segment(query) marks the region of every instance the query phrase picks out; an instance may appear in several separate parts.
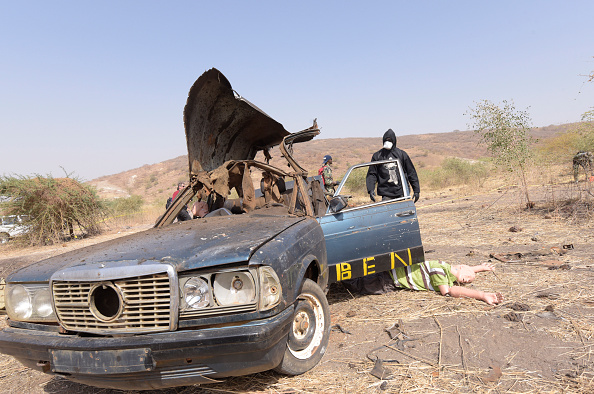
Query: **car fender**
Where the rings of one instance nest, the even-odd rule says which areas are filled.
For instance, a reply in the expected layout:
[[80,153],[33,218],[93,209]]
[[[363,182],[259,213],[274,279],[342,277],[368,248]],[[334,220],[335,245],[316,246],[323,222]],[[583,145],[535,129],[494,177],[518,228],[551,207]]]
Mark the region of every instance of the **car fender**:
[[319,273],[317,281],[321,288],[325,289],[328,279],[328,269],[325,240],[320,226],[315,219],[307,219],[295,224],[273,238],[254,252],[250,261],[250,265],[263,265],[272,266],[279,278],[282,289],[282,302],[285,307],[292,303],[299,294],[304,278],[308,275],[307,271],[312,263],[316,264]]

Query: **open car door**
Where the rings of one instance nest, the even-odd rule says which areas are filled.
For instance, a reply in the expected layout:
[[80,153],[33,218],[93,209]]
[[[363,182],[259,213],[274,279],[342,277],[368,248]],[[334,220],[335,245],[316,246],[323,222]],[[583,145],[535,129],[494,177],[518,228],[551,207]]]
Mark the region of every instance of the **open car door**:
[[400,162],[396,159],[383,162],[366,163],[351,167],[347,172],[330,203],[331,208],[334,202],[346,199],[345,194],[351,198],[351,203],[336,212],[331,212],[330,207],[324,216],[317,217],[325,236],[330,274],[329,283],[361,277],[388,270],[398,266],[410,265],[424,261],[424,254],[416,210],[407,183],[403,181],[404,197],[386,201],[370,202],[365,186],[357,186],[357,182],[348,181],[351,177],[364,180],[369,165],[381,165],[387,163],[396,163],[399,169],[398,173],[401,182],[405,179]]

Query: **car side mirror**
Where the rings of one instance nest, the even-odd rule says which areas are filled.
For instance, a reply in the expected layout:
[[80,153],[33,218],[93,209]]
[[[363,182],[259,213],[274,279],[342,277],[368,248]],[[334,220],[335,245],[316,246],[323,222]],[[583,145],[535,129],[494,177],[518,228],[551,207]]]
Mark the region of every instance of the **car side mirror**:
[[340,211],[345,208],[348,204],[347,203],[347,197],[340,195],[339,195],[332,198],[329,203],[329,208],[331,213],[336,213]]

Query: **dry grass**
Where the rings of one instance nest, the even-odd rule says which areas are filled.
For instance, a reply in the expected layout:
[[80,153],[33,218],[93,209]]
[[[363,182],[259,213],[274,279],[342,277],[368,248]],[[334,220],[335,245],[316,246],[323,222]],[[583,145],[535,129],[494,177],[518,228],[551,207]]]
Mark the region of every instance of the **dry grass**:
[[[328,295],[333,323],[351,334],[333,330],[328,351],[318,366],[304,375],[291,377],[269,372],[227,379],[223,383],[154,391],[161,394],[218,393],[589,393],[594,392],[594,291],[591,285],[594,279],[594,265],[590,248],[594,243],[594,224],[589,211],[571,210],[576,201],[591,205],[591,184],[570,184],[562,177],[551,183],[547,173],[535,171],[531,181],[536,208],[531,210],[523,209],[522,193],[498,179],[473,192],[463,187],[425,192],[417,208],[427,257],[471,265],[487,261],[490,254],[522,253],[522,258],[506,263],[491,259],[497,266],[496,273],[481,273],[472,286],[485,291],[502,292],[507,299],[501,306],[490,306],[475,300],[449,298],[426,292],[401,291],[375,296],[352,295],[339,285],[333,286]],[[24,387],[32,393],[120,393],[119,391],[90,388],[58,378],[50,378],[22,367],[9,357],[0,356],[0,364],[5,372],[0,378],[4,390],[21,393]],[[371,374],[379,357],[388,376],[382,380]],[[117,219],[113,226],[135,225],[143,217]],[[570,269],[548,269],[550,260],[564,262]],[[552,248],[572,244],[575,249],[559,254]],[[388,328],[399,334],[393,339],[385,332]],[[513,312],[518,318],[517,322],[506,319]],[[517,310],[517,305],[528,305],[528,310]],[[519,228],[517,232],[509,232],[512,226]]]
[[141,211],[113,216],[106,219],[104,223],[107,228],[111,230],[116,229],[126,229],[139,226],[154,224],[156,220],[165,210],[165,206],[153,205],[145,205]]

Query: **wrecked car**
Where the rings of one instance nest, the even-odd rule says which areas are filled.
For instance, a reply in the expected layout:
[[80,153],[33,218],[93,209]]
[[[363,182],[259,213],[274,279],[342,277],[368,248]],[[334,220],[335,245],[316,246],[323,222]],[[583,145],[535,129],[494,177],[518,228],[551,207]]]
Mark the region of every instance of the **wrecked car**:
[[[352,175],[365,172],[370,162],[350,168],[333,196],[325,196],[319,176],[310,177],[293,157],[293,148],[319,134],[317,124],[293,134],[233,90],[227,78],[215,68],[204,73],[191,87],[184,112],[190,180],[152,229],[52,257],[11,274],[6,281],[7,328],[0,332],[0,352],[13,356],[28,367],[92,386],[121,389],[151,389],[214,382],[221,378],[275,369],[283,374],[298,375],[314,367],[326,352],[331,324],[326,292],[329,284],[421,262],[424,258],[415,207],[406,186],[404,198],[374,203],[356,199],[357,185]],[[210,213],[203,218],[179,222],[175,220],[182,208],[197,199],[208,202]],[[285,166],[270,165],[270,149],[278,144]],[[262,161],[254,160],[258,151],[265,153]],[[400,181],[406,179],[398,162]]]

